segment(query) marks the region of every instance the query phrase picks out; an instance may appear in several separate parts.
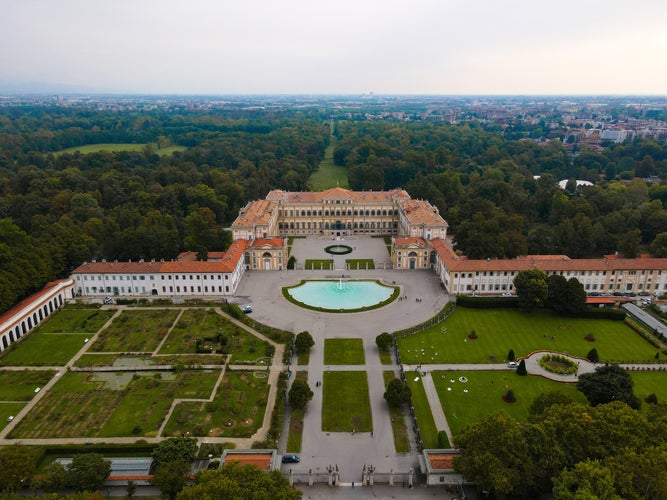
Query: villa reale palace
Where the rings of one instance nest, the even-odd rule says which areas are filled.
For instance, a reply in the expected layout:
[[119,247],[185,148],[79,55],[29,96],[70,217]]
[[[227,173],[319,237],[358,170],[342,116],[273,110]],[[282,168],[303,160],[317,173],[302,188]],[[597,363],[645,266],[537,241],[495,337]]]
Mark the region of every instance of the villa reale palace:
[[80,297],[102,298],[107,296],[136,297],[183,297],[214,298],[234,295],[245,270],[280,271],[287,268],[287,236],[345,237],[353,235],[370,236],[391,235],[391,264],[396,270],[430,269],[437,273],[447,293],[489,295],[513,292],[513,279],[519,271],[534,268],[542,269],[547,275],[559,274],[567,278],[578,278],[587,292],[610,293],[667,293],[667,259],[647,257],[627,259],[616,256],[606,256],[600,259],[572,259],[564,255],[534,255],[511,259],[475,260],[456,254],[446,239],[448,224],[428,201],[412,199],[405,190],[356,192],[338,187],[320,192],[299,192],[271,191],[264,200],[253,201],[243,207],[231,227],[233,242],[225,252],[210,252],[207,261],[197,261],[195,252],[185,252],[172,261],[85,262],[73,271],[69,278],[34,295],[36,302],[33,308],[29,297],[0,317],[0,351],[40,322],[65,300]]

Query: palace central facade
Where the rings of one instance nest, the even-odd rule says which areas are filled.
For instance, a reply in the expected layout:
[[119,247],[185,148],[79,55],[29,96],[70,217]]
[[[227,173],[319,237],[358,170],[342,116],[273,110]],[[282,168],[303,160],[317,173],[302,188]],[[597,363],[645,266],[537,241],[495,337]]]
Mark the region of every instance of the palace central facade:
[[320,192],[288,192],[280,190],[272,190],[264,200],[250,202],[242,209],[231,227],[234,240],[240,239],[251,240],[263,238],[313,235],[336,236],[359,235],[387,235],[399,237],[415,237],[427,240],[446,237],[448,225],[440,215],[438,209],[425,200],[413,200],[405,190],[399,189],[388,191],[353,191],[341,188],[334,188]]

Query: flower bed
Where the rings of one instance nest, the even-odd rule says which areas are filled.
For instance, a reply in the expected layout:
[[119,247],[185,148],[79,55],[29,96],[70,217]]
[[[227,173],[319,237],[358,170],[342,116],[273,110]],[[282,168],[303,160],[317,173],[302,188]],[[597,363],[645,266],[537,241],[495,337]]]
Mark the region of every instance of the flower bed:
[[567,375],[576,373],[578,367],[576,363],[563,356],[555,354],[546,354],[540,358],[539,365],[546,370],[552,373]]

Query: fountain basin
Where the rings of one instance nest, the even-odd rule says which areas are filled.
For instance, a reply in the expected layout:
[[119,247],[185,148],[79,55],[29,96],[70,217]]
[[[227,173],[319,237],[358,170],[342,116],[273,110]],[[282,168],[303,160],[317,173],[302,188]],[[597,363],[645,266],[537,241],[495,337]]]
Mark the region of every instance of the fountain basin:
[[369,280],[354,280],[350,281],[338,280],[315,280],[311,281],[303,281],[296,286],[283,288],[283,294],[287,300],[302,307],[325,312],[358,312],[384,306],[394,300],[399,295],[399,288],[391,286],[384,285],[377,281]]

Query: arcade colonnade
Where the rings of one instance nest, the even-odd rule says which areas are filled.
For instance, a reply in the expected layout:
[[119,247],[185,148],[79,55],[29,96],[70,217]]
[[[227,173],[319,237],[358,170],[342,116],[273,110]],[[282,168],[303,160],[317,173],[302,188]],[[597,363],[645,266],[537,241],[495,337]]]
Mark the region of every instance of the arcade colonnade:
[[28,297],[0,316],[0,352],[5,350],[12,344],[28,333],[44,321],[65,304],[68,299],[74,298],[74,279],[65,279],[48,283],[42,290]]

